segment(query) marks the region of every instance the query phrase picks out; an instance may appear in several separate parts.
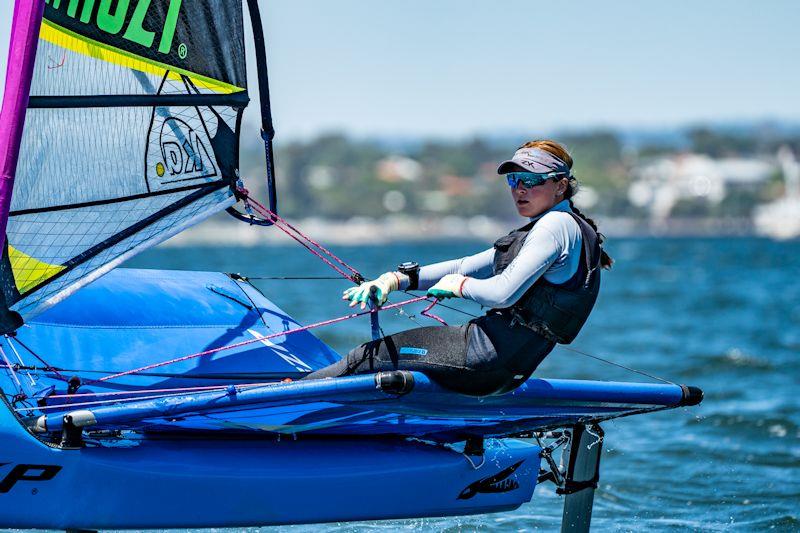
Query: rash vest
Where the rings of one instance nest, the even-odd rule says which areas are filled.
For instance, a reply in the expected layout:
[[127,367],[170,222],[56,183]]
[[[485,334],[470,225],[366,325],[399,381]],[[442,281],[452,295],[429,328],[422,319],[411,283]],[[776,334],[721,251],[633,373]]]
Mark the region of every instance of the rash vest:
[[[575,274],[565,283],[555,284],[548,281],[542,276],[534,284],[511,308],[495,310],[504,314],[511,314],[512,319],[533,330],[551,341],[566,344],[571,343],[583,326],[594,306],[600,288],[600,264],[601,248],[598,235],[591,226],[580,217],[571,212],[569,213],[578,224],[582,235],[582,259]],[[529,232],[538,221],[534,221],[497,240],[494,244],[495,251],[493,267],[494,276],[502,273],[519,253]]]

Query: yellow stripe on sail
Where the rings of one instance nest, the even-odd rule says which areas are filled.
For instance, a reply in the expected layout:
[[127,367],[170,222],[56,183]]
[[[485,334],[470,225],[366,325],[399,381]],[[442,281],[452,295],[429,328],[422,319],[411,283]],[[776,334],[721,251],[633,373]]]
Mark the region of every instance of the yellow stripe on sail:
[[29,289],[50,278],[62,271],[66,267],[59,265],[51,265],[30,256],[8,245],[9,257],[16,286],[18,291],[23,294]]
[[64,48],[73,52],[138,71],[163,76],[167,71],[169,79],[180,80],[181,75],[188,76],[197,87],[207,89],[219,94],[228,94],[244,91],[245,89],[176,67],[138,56],[106,44],[95,41],[60,26],[44,18],[40,32],[40,38],[57,46]]

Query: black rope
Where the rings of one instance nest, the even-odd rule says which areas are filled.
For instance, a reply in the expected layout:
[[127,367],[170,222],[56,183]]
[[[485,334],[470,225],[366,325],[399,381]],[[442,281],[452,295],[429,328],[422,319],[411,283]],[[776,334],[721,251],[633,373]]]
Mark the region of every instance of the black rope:
[[618,367],[637,374],[645,376],[658,381],[672,385],[677,385],[676,383],[660,377],[652,375],[646,372],[629,367],[589,353],[564,345],[560,345],[561,348],[608,364]]
[[[676,383],[660,377],[612,361],[599,356],[593,355],[583,351],[564,345],[559,345],[562,349],[570,351],[584,356],[589,357],[607,364],[618,367],[631,372],[671,385],[677,385]],[[478,318],[479,316],[455,307],[447,305],[439,301],[438,305],[447,309],[455,311],[472,318]],[[414,294],[409,291],[403,291],[406,295],[414,296]]]

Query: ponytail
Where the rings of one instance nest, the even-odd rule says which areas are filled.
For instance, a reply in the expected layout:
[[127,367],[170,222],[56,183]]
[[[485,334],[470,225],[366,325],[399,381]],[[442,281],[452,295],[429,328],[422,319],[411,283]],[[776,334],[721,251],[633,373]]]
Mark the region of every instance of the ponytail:
[[604,269],[609,269],[613,266],[614,261],[602,247],[602,245],[605,240],[605,236],[599,232],[598,228],[594,220],[583,214],[574,204],[572,199],[574,178],[570,183],[569,192],[566,198],[573,213],[575,214],[585,221],[598,235],[598,241],[601,246],[600,265]]
[[[568,187],[564,194],[564,199],[568,200],[571,211],[581,218],[592,227],[597,234],[601,249],[600,266],[605,269],[610,269],[614,261],[602,248],[602,244],[605,240],[605,236],[599,232],[597,225],[592,219],[584,215],[574,204],[572,198],[578,192],[578,183],[576,178],[570,174]],[[573,159],[563,145],[555,141],[549,140],[535,140],[524,144],[519,148],[537,148],[548,152],[554,155],[566,163],[571,170],[573,163]]]

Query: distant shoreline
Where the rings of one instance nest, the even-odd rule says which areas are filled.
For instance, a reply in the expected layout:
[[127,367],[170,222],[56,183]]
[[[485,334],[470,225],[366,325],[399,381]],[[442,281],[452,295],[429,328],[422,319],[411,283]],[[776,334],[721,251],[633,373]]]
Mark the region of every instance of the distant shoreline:
[[[431,218],[400,216],[393,216],[378,219],[356,217],[346,220],[332,220],[320,218],[293,219],[291,223],[313,238],[329,244],[342,245],[370,245],[388,242],[425,242],[445,239],[493,241],[521,224],[516,220],[499,220],[486,217],[451,217]],[[657,223],[646,220],[631,218],[597,218],[602,233],[609,237],[739,237],[757,236],[750,218],[673,218]],[[289,244],[295,242],[279,230],[272,228],[262,228],[215,218],[181,233],[161,245],[165,247],[184,247],[208,245],[226,245],[251,246]]]

